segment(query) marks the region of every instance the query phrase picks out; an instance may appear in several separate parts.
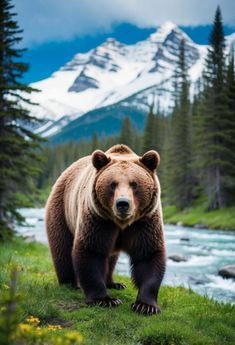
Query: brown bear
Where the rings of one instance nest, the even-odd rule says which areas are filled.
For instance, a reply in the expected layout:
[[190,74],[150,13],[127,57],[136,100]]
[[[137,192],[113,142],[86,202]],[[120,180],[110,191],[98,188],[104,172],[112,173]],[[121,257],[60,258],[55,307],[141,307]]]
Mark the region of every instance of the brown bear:
[[59,283],[81,286],[85,294],[87,304],[96,304],[102,306],[116,306],[123,302],[118,299],[110,297],[105,288],[123,289],[125,284],[114,283],[112,276],[120,251],[126,252],[130,257],[132,279],[138,289],[137,301],[131,306],[134,311],[148,315],[157,314],[160,310],[157,304],[157,297],[159,288],[164,275],[166,261],[160,193],[160,185],[155,171],[159,163],[160,158],[156,151],[149,151],[140,157],[125,145],[115,145],[105,152],[97,150],[90,156],[81,158],[65,170],[56,182],[48,199],[46,209],[46,227],[51,252]]

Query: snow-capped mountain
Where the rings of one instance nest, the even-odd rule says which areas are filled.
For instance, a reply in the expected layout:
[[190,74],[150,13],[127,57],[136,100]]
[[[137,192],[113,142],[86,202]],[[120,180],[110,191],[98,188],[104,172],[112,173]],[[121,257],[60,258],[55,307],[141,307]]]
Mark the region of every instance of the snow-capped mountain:
[[[44,119],[44,123],[36,131],[45,136],[50,136],[56,134],[63,128],[80,117],[98,110],[112,107],[116,104],[126,107],[134,107],[139,110],[146,111],[153,98],[158,98],[161,108],[167,109],[171,103],[171,96],[170,92],[172,85],[171,78],[175,70],[180,44],[183,38],[185,43],[186,58],[189,68],[189,74],[192,84],[192,89],[194,83],[201,75],[208,46],[197,45],[180,29],[172,23],[167,22],[145,40],[132,45],[125,45],[111,38],[107,39],[104,43],[84,54],[78,54],[69,62],[59,70],[46,79],[32,84],[32,86],[40,90],[40,93],[34,93],[32,101],[40,105],[30,108],[34,116]],[[235,34],[228,37],[229,44],[235,41]],[[93,116],[89,115],[88,119],[92,120]]]

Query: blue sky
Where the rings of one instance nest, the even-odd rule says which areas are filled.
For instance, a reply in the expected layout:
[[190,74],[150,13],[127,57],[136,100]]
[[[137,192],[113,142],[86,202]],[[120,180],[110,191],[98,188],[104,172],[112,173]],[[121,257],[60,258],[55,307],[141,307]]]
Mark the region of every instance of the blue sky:
[[31,65],[30,70],[25,75],[24,81],[29,82],[40,80],[48,76],[68,61],[78,52],[85,52],[102,43],[107,37],[113,37],[124,43],[129,44],[145,39],[160,25],[166,21],[172,21],[184,29],[196,43],[206,44],[217,5],[221,6],[225,28],[225,34],[229,34],[235,31],[235,0],[208,0],[199,3],[198,0],[116,0],[109,1],[105,0],[71,0],[67,1],[61,0],[12,0],[16,7],[20,27],[24,29],[24,35],[23,46],[29,47],[23,59]]

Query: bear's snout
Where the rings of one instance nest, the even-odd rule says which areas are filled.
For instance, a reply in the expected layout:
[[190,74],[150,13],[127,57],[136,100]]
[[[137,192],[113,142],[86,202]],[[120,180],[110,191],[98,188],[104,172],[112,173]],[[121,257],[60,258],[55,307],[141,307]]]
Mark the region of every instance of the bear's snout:
[[118,198],[116,201],[116,208],[119,214],[122,218],[124,218],[128,215],[128,211],[130,207],[130,203],[129,199],[122,197],[123,198]]

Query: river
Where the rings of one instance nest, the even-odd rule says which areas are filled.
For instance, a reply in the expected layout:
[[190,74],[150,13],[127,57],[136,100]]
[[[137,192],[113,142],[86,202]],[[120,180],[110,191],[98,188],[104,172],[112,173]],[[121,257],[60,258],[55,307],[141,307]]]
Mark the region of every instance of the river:
[[[167,268],[163,284],[174,286],[182,286],[190,288],[198,293],[220,301],[235,304],[235,280],[231,279],[225,279],[217,275],[219,268],[225,265],[235,264],[235,232],[219,230],[197,229],[179,226],[165,225],[165,235],[168,256],[175,254],[183,254],[188,261],[182,262],[175,262],[169,259],[167,261]],[[36,240],[43,243],[47,243],[44,222],[44,209],[22,209],[21,212],[26,219],[28,226],[18,227],[18,232],[25,236],[34,236]],[[116,268],[116,272],[121,275],[130,275],[129,270],[129,259],[127,255],[121,254]]]

